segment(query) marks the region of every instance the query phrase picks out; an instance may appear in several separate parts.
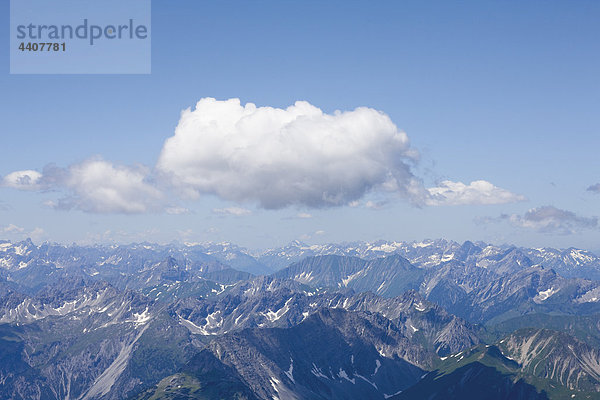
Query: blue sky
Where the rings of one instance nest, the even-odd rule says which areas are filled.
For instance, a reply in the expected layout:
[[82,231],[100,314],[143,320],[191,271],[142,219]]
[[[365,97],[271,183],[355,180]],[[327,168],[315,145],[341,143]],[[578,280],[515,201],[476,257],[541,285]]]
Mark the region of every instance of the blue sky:
[[[15,240],[25,236],[58,242],[205,241],[230,241],[251,247],[269,247],[300,239],[310,243],[384,239],[407,240],[443,237],[537,246],[600,248],[600,193],[587,189],[600,181],[600,112],[600,3],[592,1],[468,2],[258,2],[152,1],[152,73],[148,75],[9,75],[8,38],[2,40],[0,85],[2,156],[0,166],[4,187],[0,187],[0,236]],[[416,200],[402,190],[382,190],[377,179],[367,180],[357,199],[344,197],[336,204],[311,203],[292,196],[274,209],[261,206],[262,186],[219,194],[220,187],[186,183],[185,187],[164,182],[156,170],[166,140],[173,136],[183,111],[207,96],[222,101],[232,98],[261,107],[286,108],[303,99],[326,114],[366,107],[385,113],[419,155],[417,161],[402,149],[390,154],[390,164],[399,157],[423,190],[444,187],[443,181],[466,184],[483,179],[497,189],[491,193],[445,191],[443,201]],[[70,175],[94,161],[141,174],[161,203],[136,210],[90,205],[89,187],[73,183],[18,190],[5,178],[15,171],[35,170],[41,173],[48,164]],[[8,2],[2,2],[2,36],[8,33]],[[364,173],[351,157],[346,160],[349,173]],[[308,182],[320,188],[323,182],[316,176]],[[333,181],[338,170],[324,170]],[[239,177],[228,175],[234,186]]]

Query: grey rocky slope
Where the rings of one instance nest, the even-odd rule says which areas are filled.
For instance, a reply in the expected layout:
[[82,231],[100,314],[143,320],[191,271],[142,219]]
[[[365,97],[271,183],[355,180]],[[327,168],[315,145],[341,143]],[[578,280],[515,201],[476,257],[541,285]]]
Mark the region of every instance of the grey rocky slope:
[[22,399],[107,398],[118,398],[153,383],[161,377],[177,370],[196,352],[194,342],[186,329],[180,326],[150,300],[132,291],[123,292],[103,282],[87,282],[80,280],[72,280],[43,289],[35,297],[22,296],[22,302],[12,309],[4,308],[2,317],[5,323],[0,326],[3,332],[0,356],[4,361],[0,367],[3,384],[0,388],[0,398]]
[[550,330],[530,328],[514,332],[499,343],[500,348],[504,355],[518,363],[524,372],[543,378],[575,391],[600,392],[600,350],[592,347],[566,334]]
[[211,335],[218,335],[246,328],[280,327],[287,328],[298,324],[322,309],[342,309],[355,312],[362,311],[377,313],[393,322],[402,333],[427,347],[441,356],[467,348],[479,343],[479,330],[464,320],[448,313],[440,307],[428,301],[418,293],[413,291],[394,298],[384,298],[371,293],[345,294],[336,292],[316,294],[311,292],[297,291],[289,288],[291,282],[271,279],[260,279],[259,285],[266,287],[262,290],[256,290],[252,287],[240,291],[232,287],[228,293],[205,299],[190,298],[177,301],[169,308],[169,312],[194,334]]

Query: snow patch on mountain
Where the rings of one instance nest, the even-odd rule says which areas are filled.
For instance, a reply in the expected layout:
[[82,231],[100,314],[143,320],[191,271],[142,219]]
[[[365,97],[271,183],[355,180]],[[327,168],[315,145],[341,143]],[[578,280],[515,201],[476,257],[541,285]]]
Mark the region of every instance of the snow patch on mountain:
[[550,288],[544,291],[539,291],[537,295],[534,299],[535,300],[544,301],[559,291],[559,289],[556,289],[553,287]]

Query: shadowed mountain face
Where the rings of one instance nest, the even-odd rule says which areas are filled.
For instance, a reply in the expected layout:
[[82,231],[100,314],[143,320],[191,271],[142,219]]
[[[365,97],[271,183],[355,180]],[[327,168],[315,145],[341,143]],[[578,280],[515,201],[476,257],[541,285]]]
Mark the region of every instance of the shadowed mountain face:
[[[593,275],[595,256],[579,250],[526,249],[467,242],[462,244],[440,240],[408,244],[387,242],[306,247],[298,242],[280,250],[253,255],[232,244],[181,246],[132,245],[83,247],[0,242],[0,399],[119,399],[123,398],[272,399],[485,398],[498,399],[599,398],[600,282],[575,276]],[[269,261],[289,259],[305,254],[310,255],[269,275],[255,276],[226,264],[257,272]],[[556,269],[545,266],[544,261],[552,262]]]
[[[7,289],[4,294],[9,299],[3,312],[6,334],[4,357],[11,359],[4,373],[12,377],[3,388],[4,398],[28,398],[27,389],[34,388],[42,398],[61,398],[67,395],[88,398],[118,398],[123,393],[134,393],[185,367],[196,353],[230,343],[225,340],[257,340],[270,331],[274,335],[269,343],[278,340],[276,347],[282,352],[293,352],[299,365],[313,365],[302,360],[303,354],[321,354],[325,350],[314,346],[335,344],[340,355],[352,347],[357,352],[344,356],[344,362],[355,359],[375,370],[378,363],[411,372],[410,379],[418,378],[424,368],[431,368],[439,354],[464,349],[480,341],[476,331],[467,322],[447,313],[415,292],[409,292],[399,298],[384,298],[368,293],[353,295],[334,292],[318,294],[293,281],[268,278],[258,278],[226,287],[212,296],[179,298],[180,291],[174,294],[170,303],[157,301],[133,291],[121,291],[106,283],[79,279],[49,286],[32,297]],[[328,356],[315,363],[333,380],[327,362],[333,358]],[[256,342],[256,355],[268,349],[269,344]],[[300,348],[286,347],[288,334],[292,336]],[[344,367],[350,380],[362,371]],[[320,332],[307,342],[300,341],[308,332]],[[25,380],[18,372],[24,368],[33,378]],[[249,373],[236,370],[241,365],[224,363],[241,375]],[[374,386],[365,381],[367,386],[361,393],[371,393]],[[259,390],[254,386],[248,386],[241,394]],[[332,342],[321,342],[329,335]],[[210,339],[217,341],[204,348]],[[283,329],[268,330],[269,326]]]
[[[386,393],[393,393],[405,389],[419,380],[424,371],[405,359],[414,361],[431,357],[423,347],[413,344],[388,320],[375,314],[353,313],[338,309],[326,309],[314,314],[297,326],[287,329],[247,329],[215,339],[209,346],[190,361],[183,372],[194,377],[200,388],[210,388],[209,382],[227,388],[226,382],[215,380],[214,371],[231,371],[220,378],[226,380],[236,377],[236,385],[242,384],[259,398],[304,399],[383,399]],[[147,393],[141,398],[149,398]]]
[[416,385],[401,393],[390,398],[394,400],[425,399],[438,400],[478,400],[482,399],[491,400],[545,400],[549,398],[545,392],[538,393],[535,387],[521,380],[514,381],[514,377],[500,372],[495,368],[487,366],[478,362],[474,362],[466,366],[461,367],[446,375],[439,376],[433,373],[428,376]]

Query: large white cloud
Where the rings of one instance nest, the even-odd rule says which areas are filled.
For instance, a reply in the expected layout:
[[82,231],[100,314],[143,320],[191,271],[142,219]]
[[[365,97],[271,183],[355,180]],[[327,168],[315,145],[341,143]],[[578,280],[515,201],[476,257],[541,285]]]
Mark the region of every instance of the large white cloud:
[[487,181],[483,180],[474,181],[467,185],[461,182],[455,182],[447,180],[440,183],[439,186],[426,189],[429,194],[425,204],[434,206],[441,205],[485,205],[502,204],[522,201],[526,200],[524,196],[513,193],[505,189],[500,188]]
[[174,135],[165,142],[157,166],[159,171],[184,192],[193,195],[214,194],[223,199],[239,202],[257,202],[262,208],[275,209],[293,205],[320,207],[344,205],[360,198],[368,191],[377,188],[393,191],[410,199],[425,195],[418,180],[412,175],[408,163],[417,154],[410,147],[407,135],[398,129],[386,114],[369,108],[358,108],[353,111],[326,113],[306,102],[300,101],[287,108],[258,107],[251,103],[241,105],[239,99],[220,101],[210,98],[204,98],[198,102],[194,110],[188,109],[183,111]]

